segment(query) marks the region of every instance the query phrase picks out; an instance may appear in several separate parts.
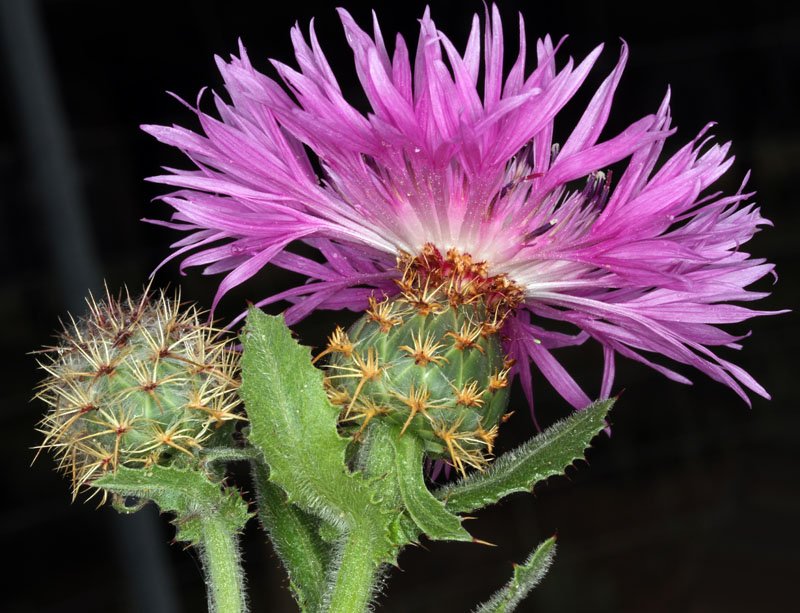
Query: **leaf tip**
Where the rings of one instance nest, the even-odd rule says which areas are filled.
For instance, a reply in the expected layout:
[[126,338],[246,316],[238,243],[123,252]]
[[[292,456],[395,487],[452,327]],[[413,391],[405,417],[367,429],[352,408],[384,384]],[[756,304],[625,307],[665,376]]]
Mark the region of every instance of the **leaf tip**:
[[471,541],[473,544],[477,544],[492,547],[497,547],[497,545],[493,543],[483,540],[472,537]]

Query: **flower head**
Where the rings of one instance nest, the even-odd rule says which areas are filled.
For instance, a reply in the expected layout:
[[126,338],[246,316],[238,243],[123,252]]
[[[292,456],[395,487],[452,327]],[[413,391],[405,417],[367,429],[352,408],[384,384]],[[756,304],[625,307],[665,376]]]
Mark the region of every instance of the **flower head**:
[[[745,288],[773,270],[764,260],[750,258],[741,248],[765,222],[743,187],[729,195],[707,189],[732,166],[728,144],[713,144],[706,130],[659,164],[663,145],[672,134],[668,92],[657,112],[643,117],[617,135],[601,137],[629,53],[624,42],[617,65],[603,81],[563,144],[552,140],[559,112],[583,83],[602,50],[602,45],[577,64],[571,59],[557,67],[557,45],[548,36],[536,42],[536,67],[526,69],[526,37],[521,17],[518,55],[509,73],[503,76],[503,33],[497,8],[493,6],[482,28],[476,15],[465,49],[461,53],[424,12],[414,59],[401,35],[390,54],[376,19],[370,36],[343,9],[339,12],[371,112],[364,114],[346,100],[311,26],[308,41],[297,26],[290,32],[299,69],[273,60],[282,84],[253,69],[243,45],[229,61],[217,60],[230,101],[215,95],[216,117],[197,108],[202,134],[180,127],[144,126],[158,140],[184,150],[197,169],[173,170],[152,180],[179,188],[162,199],[176,210],[170,221],[155,222],[187,232],[171,257],[184,256],[182,267],[205,266],[205,273],[226,273],[214,301],[270,263],[306,276],[304,285],[265,298],[260,305],[287,300],[286,322],[297,322],[315,309],[369,310],[377,298],[403,296],[408,279],[437,279],[437,291],[447,284],[451,308],[477,290],[490,312],[493,299],[504,308],[480,324],[500,330],[511,368],[532,404],[531,363],[577,409],[589,404],[589,397],[553,356],[553,349],[594,339],[604,347],[605,366],[599,387],[601,398],[611,394],[616,353],[645,363],[674,380],[688,382],[684,376],[650,359],[659,355],[693,367],[730,387],[747,401],[746,389],[767,397],[765,390],[745,371],[715,354],[714,347],[737,347],[740,339],[716,327],[765,313],[730,303],[755,300],[765,295]],[[576,326],[576,335],[548,330],[548,319]],[[301,242],[319,251],[315,261],[292,251]],[[425,300],[425,286],[418,286],[416,297]]]
[[166,463],[183,456],[191,457],[224,424],[244,418],[236,412],[239,401],[237,395],[238,354],[230,350],[222,332],[201,323],[201,313],[194,307],[181,304],[179,295],[169,299],[163,291],[157,296],[147,292],[139,299],[115,297],[108,293],[104,301],[88,300],[89,314],[65,327],[58,345],[44,350],[40,366],[47,374],[36,394],[51,408],[38,426],[45,439],[39,449],[50,449],[59,460],[59,468],[72,479],[73,496],[100,476],[121,466],[144,467]]

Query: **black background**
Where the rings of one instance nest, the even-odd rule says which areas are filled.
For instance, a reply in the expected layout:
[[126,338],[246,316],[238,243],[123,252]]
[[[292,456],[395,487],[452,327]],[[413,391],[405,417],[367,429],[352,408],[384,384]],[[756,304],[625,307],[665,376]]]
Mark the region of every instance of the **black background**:
[[[673,383],[642,366],[619,360],[616,390],[625,390],[612,419],[613,436],[598,439],[586,462],[536,490],[536,496],[515,496],[470,522],[471,533],[498,546],[429,543],[405,552],[390,576],[379,606],[386,611],[467,611],[501,584],[535,544],[558,530],[559,555],[549,576],[520,611],[716,612],[785,611],[795,607],[800,551],[797,524],[800,502],[797,472],[797,317],[791,314],[755,320],[734,330],[754,332],[734,359],[771,390],[773,401],[755,399],[751,410],[727,389],[683,368],[696,382],[692,388]],[[141,285],[178,235],[137,221],[143,216],[166,217],[169,208],[151,200],[163,190],[142,180],[163,165],[187,166],[178,153],[156,143],[137,128],[142,123],[195,125],[191,114],[163,92],[168,89],[193,102],[200,87],[221,88],[212,55],[233,53],[241,36],[256,66],[274,77],[269,56],[293,64],[288,28],[316,16],[317,33],[349,97],[366,109],[333,4],[304,2],[119,2],[49,0],[35,3],[53,78],[53,106],[62,114],[89,231],[81,245],[95,251],[99,276],[86,283],[99,288],[101,274],[112,288]],[[557,121],[557,136],[567,130],[617,57],[620,36],[630,44],[631,56],[605,137],[655,109],[669,83],[673,90],[674,150],[712,119],[719,141],[734,140],[735,165],[719,185],[731,192],[749,168],[763,213],[775,223],[746,246],[748,251],[777,263],[780,281],[762,280],[758,287],[775,293],[759,307],[790,308],[797,304],[798,232],[800,13],[766,1],[735,10],[732,4],[500,2],[506,26],[508,61],[516,41],[516,12],[524,13],[529,37],[571,35],[560,55],[581,58],[599,42],[609,43],[591,78]],[[118,535],[130,518],[117,519],[111,509],[70,502],[68,483],[53,472],[49,456],[30,466],[39,437],[33,430],[44,406],[28,401],[39,375],[29,351],[47,342],[70,301],[63,289],[64,255],[55,254],[44,202],[51,186],[35,174],[35,160],[49,152],[32,150],[23,117],[35,102],[19,97],[7,45],[0,71],[0,190],[1,321],[4,357],[0,419],[0,468],[3,496],[0,548],[5,562],[0,609],[13,612],[142,611],[158,585],[137,586],[130,577],[130,558]],[[293,611],[278,561],[253,521],[244,536],[244,554],[253,611]],[[163,544],[167,584],[172,585],[176,611],[202,611],[206,604],[198,559],[180,546]],[[424,3],[409,1],[376,5],[387,42],[397,30],[413,42]],[[224,299],[218,314],[225,319],[239,313],[246,298],[255,300],[294,280],[268,269]],[[473,11],[483,11],[481,2],[431,3],[436,24],[463,48]],[[557,354],[591,394],[597,392],[601,364],[599,347],[588,345]],[[347,323],[349,314],[321,313],[297,328],[306,344],[319,345],[335,323]],[[534,434],[525,406],[516,398],[517,411],[502,433],[501,448],[508,448]],[[546,424],[568,413],[568,407],[537,377],[540,420]],[[185,296],[209,306],[217,282],[194,273],[181,280]],[[344,0],[360,24],[369,27],[369,6]],[[169,264],[156,278],[159,284],[178,283],[177,267]],[[173,535],[165,520],[156,520],[165,544]]]

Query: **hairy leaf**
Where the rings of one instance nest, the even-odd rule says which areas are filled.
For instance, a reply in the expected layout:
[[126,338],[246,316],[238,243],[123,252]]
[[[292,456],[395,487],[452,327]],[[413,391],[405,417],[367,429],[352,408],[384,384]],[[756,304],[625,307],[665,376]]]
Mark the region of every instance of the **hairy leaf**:
[[549,569],[555,554],[555,536],[541,543],[522,565],[515,565],[512,578],[504,587],[493,595],[491,599],[478,607],[474,613],[510,613],[515,610],[518,605],[541,580]]
[[561,474],[575,461],[582,458],[591,441],[606,425],[605,419],[615,400],[610,399],[596,402],[584,410],[575,413],[544,431],[519,447],[501,456],[485,472],[472,474],[450,485],[444,486],[435,492],[436,497],[444,502],[447,509],[454,513],[470,512],[495,503],[511,493],[531,491],[535,484],[552,476]]
[[236,489],[223,487],[218,483],[213,482],[204,474],[196,470],[157,466],[144,469],[134,469],[119,467],[115,472],[107,474],[93,482],[94,486],[122,497],[131,497],[141,500],[150,500],[156,503],[163,512],[175,513],[176,539],[196,545],[202,540],[202,521],[211,516],[223,521],[227,533],[234,534],[241,530],[252,515]]
[[261,451],[270,470],[269,480],[283,488],[289,502],[344,530],[358,526],[372,534],[373,554],[383,559],[391,559],[393,547],[387,535],[394,510],[381,503],[380,488],[360,475],[349,471],[345,462],[346,440],[338,434],[336,424],[338,411],[328,401],[322,382],[322,373],[312,365],[309,349],[296,343],[281,317],[271,317],[251,307],[243,335],[242,384],[240,392],[245,404],[251,426],[249,441]]
[[395,468],[402,500],[409,514],[420,529],[432,540],[446,540],[469,541],[473,538],[461,525],[461,518],[446,510],[444,504],[433,496],[424,482],[423,469],[424,451],[422,441],[412,435],[400,436],[399,427],[394,429],[392,440],[395,453]]

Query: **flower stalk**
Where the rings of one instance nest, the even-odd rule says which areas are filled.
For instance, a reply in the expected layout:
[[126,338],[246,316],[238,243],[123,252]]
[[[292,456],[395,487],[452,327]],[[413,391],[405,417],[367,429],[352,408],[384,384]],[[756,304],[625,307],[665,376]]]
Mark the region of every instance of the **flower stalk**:
[[198,546],[201,552],[206,580],[210,613],[247,613],[247,601],[244,588],[244,580],[236,534],[231,532],[226,522],[212,515],[201,519],[201,540]]
[[346,534],[340,553],[337,557],[330,595],[327,599],[327,612],[332,613],[361,613],[367,610],[372,599],[376,587],[378,571],[381,564],[381,556],[373,544],[373,536],[368,528],[366,529],[356,520]]

